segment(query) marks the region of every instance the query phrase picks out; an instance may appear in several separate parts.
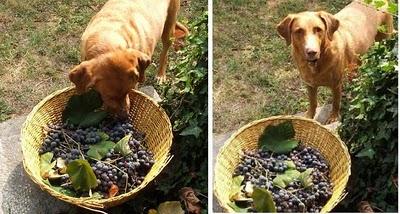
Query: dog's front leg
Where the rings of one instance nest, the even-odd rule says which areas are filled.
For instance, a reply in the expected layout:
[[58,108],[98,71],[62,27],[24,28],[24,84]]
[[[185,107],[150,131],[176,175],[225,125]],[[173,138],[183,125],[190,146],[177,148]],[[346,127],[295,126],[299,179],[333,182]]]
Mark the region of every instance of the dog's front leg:
[[338,86],[331,88],[333,96],[333,100],[332,109],[331,113],[327,121],[326,120],[326,124],[329,124],[338,120],[339,116],[341,99],[341,94],[342,86],[340,83]]
[[318,87],[313,87],[308,85],[306,86],[307,88],[308,96],[310,104],[308,109],[306,113],[306,117],[308,118],[313,119],[315,114],[318,103],[317,102],[317,91]]

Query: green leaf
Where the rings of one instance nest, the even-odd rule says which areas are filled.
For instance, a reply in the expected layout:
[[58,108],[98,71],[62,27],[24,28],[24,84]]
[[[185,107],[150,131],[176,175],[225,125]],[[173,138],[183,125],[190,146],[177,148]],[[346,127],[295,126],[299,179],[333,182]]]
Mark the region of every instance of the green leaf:
[[160,204],[159,205],[157,209],[158,213],[159,214],[183,214],[185,213],[181,206],[181,202],[179,201],[167,201]]
[[290,121],[286,121],[277,125],[271,125],[265,128],[265,129],[259,140],[259,146],[262,150],[266,150],[271,151],[277,154],[290,152],[293,148],[297,147],[297,146],[299,142],[298,141],[293,139],[293,138],[295,134],[292,124]]
[[196,137],[197,139],[202,131],[201,127],[200,129],[196,124],[195,126],[191,126],[184,129],[179,135],[184,136],[192,135]]
[[231,186],[231,189],[229,197],[231,201],[235,198],[237,194],[241,192],[242,185],[243,179],[244,181],[244,176],[237,176],[233,178],[233,182]]
[[99,132],[97,133],[100,137],[102,142],[103,141],[107,141],[109,138],[109,137],[105,132]]
[[355,155],[357,156],[355,157],[367,157],[371,159],[373,159],[374,155],[375,155],[375,151],[371,148],[367,148],[369,147],[363,149]]
[[311,187],[313,183],[312,180],[312,174],[311,174],[313,170],[312,168],[309,168],[307,169],[298,176],[298,178],[303,187],[306,188]]
[[87,155],[92,158],[99,160],[103,159],[109,151],[111,149],[115,147],[116,145],[116,144],[110,141],[102,141],[98,143],[93,145],[91,145],[89,146],[89,150],[87,151]]
[[87,160],[77,159],[79,160],[75,160],[68,164],[67,169],[67,173],[70,177],[70,179],[72,183],[72,185],[76,191],[87,191],[90,189],[94,188],[98,185],[97,182],[96,177],[90,165]]
[[51,188],[56,191],[60,193],[68,196],[75,197],[77,196],[75,192],[69,189],[67,189],[63,187],[59,186],[55,186],[51,185],[52,184],[48,181],[50,180],[44,179],[43,182]]
[[101,200],[99,199],[103,199],[103,194],[99,192],[94,192],[91,197],[91,198]]
[[276,212],[276,208],[271,194],[268,190],[263,188],[255,187],[252,195],[254,206],[254,207],[257,211],[258,212]]
[[51,162],[51,161],[53,157],[53,153],[52,152],[48,152],[46,153],[41,155],[40,158],[40,173],[42,177],[43,178],[47,178],[51,172],[51,171],[55,171],[52,169],[55,167],[56,163],[56,161]]
[[385,5],[386,5],[386,1],[384,0],[374,0],[373,3],[374,6],[378,9]]
[[98,117],[103,115],[97,115],[95,116],[91,115],[86,119],[89,113],[93,112],[102,106],[102,102],[100,94],[94,90],[91,90],[81,95],[74,95],[69,99],[67,104],[63,112],[62,117],[63,122],[67,122],[71,123],[75,125],[79,125],[83,121],[85,121],[84,125],[89,124],[94,119],[98,119]]
[[288,167],[288,169],[296,169],[296,166],[294,162],[292,161],[286,161],[288,160],[284,161]]
[[128,144],[131,137],[131,134],[129,134],[127,135],[119,141],[116,144],[115,149],[114,147],[115,152],[117,152],[125,156],[131,153],[132,151],[129,146],[129,144]]
[[87,127],[99,124],[101,121],[107,117],[108,113],[105,111],[99,110],[101,111],[90,112],[84,116],[84,117],[80,123],[78,124],[83,127]]
[[398,6],[398,5],[392,2],[389,2],[388,7],[387,9],[389,13],[393,14],[397,14]]
[[279,174],[273,179],[273,183],[274,185],[279,187],[284,188],[290,183],[298,179],[300,172],[296,170],[292,169],[287,169],[283,174]]
[[242,208],[238,206],[237,206],[235,202],[229,202],[228,205],[229,206],[237,213],[247,213],[249,208]]

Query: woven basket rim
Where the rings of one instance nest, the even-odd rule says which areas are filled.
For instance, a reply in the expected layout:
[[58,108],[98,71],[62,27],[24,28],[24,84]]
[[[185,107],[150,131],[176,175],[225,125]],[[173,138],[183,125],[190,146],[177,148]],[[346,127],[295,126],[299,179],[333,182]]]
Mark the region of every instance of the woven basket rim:
[[[78,198],[65,195],[54,190],[47,185],[43,184],[41,180],[36,179],[32,174],[31,170],[27,167],[25,151],[26,150],[22,149],[23,157],[23,167],[25,171],[33,182],[37,184],[41,189],[60,200],[65,200],[57,196],[61,196],[75,200],[73,204],[79,206],[83,208],[97,212],[103,212],[98,209],[102,209],[107,208],[102,204],[113,200],[113,198],[103,199],[92,199],[88,197],[84,197]],[[74,86],[70,86],[53,92],[47,96],[37,104],[35,105],[27,116],[22,126],[20,133],[20,141],[22,147],[22,142],[25,132],[25,128],[28,124],[32,117],[36,114],[38,110],[50,100],[57,96],[76,88]],[[169,118],[165,111],[153,98],[142,92],[138,90],[132,89],[133,92],[138,94],[144,97],[160,110],[165,117],[166,118]],[[160,169],[158,174],[166,167],[173,157],[169,151],[163,165]],[[133,190],[123,194],[118,195],[126,198],[130,192],[140,189],[138,191],[142,190],[147,184],[142,183]],[[172,140],[173,136],[172,131],[172,126],[169,119],[165,122],[167,122],[167,127],[171,132],[171,138],[167,140],[172,146]]]
[[[316,120],[307,118],[302,116],[290,115],[277,115],[252,121],[241,127],[236,131],[225,141],[223,146],[219,150],[217,155],[215,159],[214,168],[213,174],[214,174],[213,188],[213,192],[216,198],[219,205],[226,211],[233,212],[232,208],[221,202],[219,196],[217,192],[216,181],[216,176],[217,171],[216,166],[219,159],[221,159],[222,152],[221,151],[225,150],[228,146],[236,137],[249,128],[257,124],[267,122],[265,121],[282,120],[293,120],[304,121],[312,123],[318,126],[329,133],[333,137],[340,143],[340,147],[345,151],[345,155],[348,160],[351,161],[347,146],[345,144],[340,138],[339,136],[323,125]],[[335,201],[334,205],[336,205],[348,194],[344,189],[338,200]],[[345,183],[347,184],[351,173],[351,163],[350,161],[349,166],[347,171],[347,175],[345,179]]]

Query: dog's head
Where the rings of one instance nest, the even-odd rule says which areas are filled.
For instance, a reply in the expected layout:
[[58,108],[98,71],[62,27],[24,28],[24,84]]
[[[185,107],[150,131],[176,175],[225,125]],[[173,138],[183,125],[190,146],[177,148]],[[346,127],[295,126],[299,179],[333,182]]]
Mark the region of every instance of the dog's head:
[[318,12],[304,12],[296,14],[290,14],[279,23],[277,27],[277,30],[281,37],[285,39],[288,45],[292,44],[293,47],[296,52],[304,56],[304,59],[312,65],[314,65],[320,59],[321,51],[325,44],[333,39],[334,32],[338,29],[339,25],[339,21],[332,15],[323,11]]
[[106,110],[121,117],[127,117],[128,112],[130,107],[128,94],[131,89],[135,88],[138,82],[143,82],[145,79],[145,70],[150,63],[150,57],[144,53],[131,49],[125,50],[118,50],[105,54],[84,62],[72,69],[69,74],[69,79],[75,84],[78,94],[84,93],[91,88],[93,88],[100,93]]

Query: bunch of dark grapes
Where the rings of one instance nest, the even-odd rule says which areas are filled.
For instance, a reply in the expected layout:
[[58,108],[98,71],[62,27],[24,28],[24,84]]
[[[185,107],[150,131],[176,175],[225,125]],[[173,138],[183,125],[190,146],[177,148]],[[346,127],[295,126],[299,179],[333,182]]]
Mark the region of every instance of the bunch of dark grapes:
[[[67,164],[74,160],[84,158],[88,160],[96,176],[98,185],[94,191],[100,191],[106,199],[108,196],[109,190],[112,185],[118,186],[119,194],[121,194],[132,190],[143,182],[144,178],[154,163],[153,154],[144,147],[144,141],[145,135],[137,130],[127,121],[119,121],[112,119],[107,119],[97,126],[84,128],[68,124],[48,125],[48,131],[43,143],[39,150],[40,155],[49,152],[54,153],[52,162],[58,158],[62,158]],[[109,136],[109,140],[116,143],[128,134],[132,135],[128,143],[132,153],[125,156],[116,152],[112,149],[105,155],[104,160],[94,160],[87,157],[85,153],[90,149],[90,145],[94,145],[102,140],[99,132],[104,132]],[[70,182],[64,176],[61,184]]]
[[[316,150],[310,147],[305,147],[299,146],[287,154],[283,154],[277,155],[267,151],[246,152],[240,163],[238,165],[235,170],[234,176],[244,175],[244,183],[250,182],[255,186],[267,189],[271,192],[278,212],[320,212],[322,208],[332,195],[332,185],[329,180],[329,167],[322,155]],[[296,180],[290,183],[284,188],[273,185],[273,179],[280,173],[285,172],[288,168],[287,161],[292,161],[299,172],[303,172],[309,168],[312,168],[312,185],[305,189],[300,182]],[[255,211],[253,207],[251,210]]]

